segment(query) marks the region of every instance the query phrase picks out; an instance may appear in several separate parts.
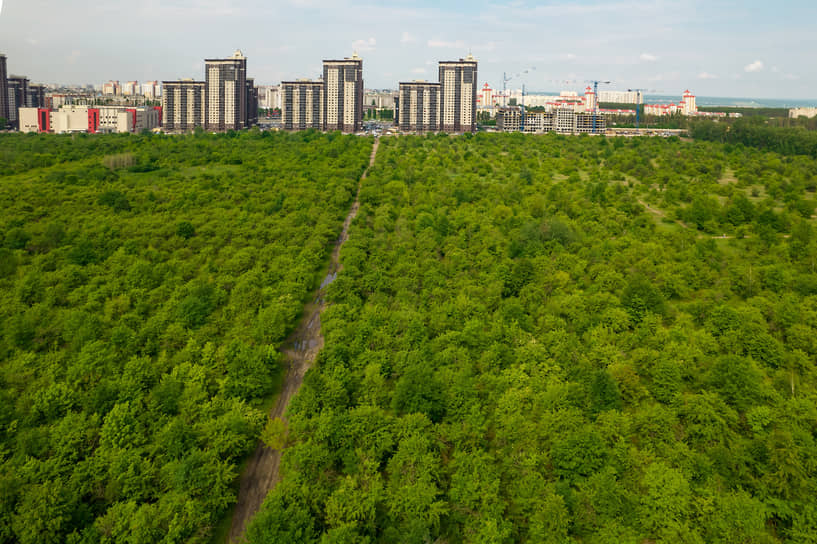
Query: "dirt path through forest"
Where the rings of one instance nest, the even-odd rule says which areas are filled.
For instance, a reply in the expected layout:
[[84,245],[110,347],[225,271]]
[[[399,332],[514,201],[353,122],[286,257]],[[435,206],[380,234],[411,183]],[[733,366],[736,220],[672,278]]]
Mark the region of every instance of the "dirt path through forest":
[[[369,164],[360,179],[355,200],[345,220],[341,234],[334,247],[331,258],[328,274],[320,286],[311,302],[305,306],[303,318],[297,327],[285,342],[283,350],[285,369],[285,375],[279,397],[270,414],[270,418],[283,417],[291,399],[301,386],[306,372],[312,365],[324,342],[321,332],[320,315],[325,306],[324,297],[325,288],[335,279],[342,268],[339,258],[341,247],[349,237],[349,228],[359,209],[359,199],[362,183],[375,160],[379,142],[377,138],[373,146]],[[260,441],[241,478],[238,499],[233,516],[228,539],[232,543],[238,543],[243,536],[248,523],[259,509],[268,492],[272,490],[278,481],[281,451],[270,448]]]

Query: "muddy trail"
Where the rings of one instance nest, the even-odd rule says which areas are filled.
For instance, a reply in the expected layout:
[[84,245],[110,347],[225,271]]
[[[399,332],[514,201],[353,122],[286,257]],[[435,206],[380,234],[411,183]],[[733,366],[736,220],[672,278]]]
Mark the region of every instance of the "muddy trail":
[[[374,163],[379,142],[376,138],[373,146],[369,164],[360,179],[355,200],[344,222],[341,234],[335,244],[331,257],[328,273],[310,302],[305,306],[303,316],[298,326],[283,344],[284,366],[285,375],[279,397],[269,414],[270,418],[283,417],[291,399],[301,386],[306,372],[312,365],[324,342],[321,332],[321,313],[325,307],[324,295],[326,287],[335,279],[342,268],[339,258],[341,247],[349,237],[349,228],[359,209],[360,188],[369,170]],[[279,466],[282,452],[268,447],[260,441],[241,477],[237,503],[234,512],[229,533],[228,542],[237,544],[242,539],[247,525],[260,508],[263,501],[279,480]]]

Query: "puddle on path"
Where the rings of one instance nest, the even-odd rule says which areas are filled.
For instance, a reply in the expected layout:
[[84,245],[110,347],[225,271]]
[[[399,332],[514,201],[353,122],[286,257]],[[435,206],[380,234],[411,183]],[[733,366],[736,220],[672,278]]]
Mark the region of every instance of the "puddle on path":
[[334,281],[337,277],[337,272],[333,272],[335,273],[330,273],[325,277],[320,286],[319,289],[323,289]]

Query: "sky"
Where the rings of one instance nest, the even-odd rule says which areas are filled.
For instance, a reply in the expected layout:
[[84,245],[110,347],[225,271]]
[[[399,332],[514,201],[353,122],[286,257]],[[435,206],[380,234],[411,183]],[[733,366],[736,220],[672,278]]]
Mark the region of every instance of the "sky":
[[697,0],[540,0],[455,1],[261,0],[0,0],[0,52],[8,55],[8,73],[26,75],[35,83],[101,83],[108,80],[168,80],[183,77],[204,78],[204,58],[223,58],[240,48],[248,59],[248,74],[260,85],[320,75],[322,59],[350,56],[355,50],[363,59],[366,88],[396,88],[399,81],[437,78],[437,61],[463,58],[470,52],[479,60],[479,81],[501,90],[505,73],[508,88],[526,87],[528,91],[582,90],[588,80],[610,80],[602,89],[644,88],[648,94],[680,95],[687,87],[699,96],[817,99],[817,30],[817,3],[812,0],[745,1]]

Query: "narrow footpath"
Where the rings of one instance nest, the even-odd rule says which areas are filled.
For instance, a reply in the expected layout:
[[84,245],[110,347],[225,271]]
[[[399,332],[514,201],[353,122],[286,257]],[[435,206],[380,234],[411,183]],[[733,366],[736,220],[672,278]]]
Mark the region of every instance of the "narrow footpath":
[[[321,328],[320,316],[325,306],[324,296],[326,287],[335,279],[342,268],[339,258],[341,247],[349,237],[349,228],[359,209],[359,199],[361,186],[375,160],[380,140],[375,139],[369,164],[360,179],[355,200],[345,220],[341,234],[334,247],[331,258],[328,274],[321,284],[311,302],[305,306],[303,319],[285,342],[283,352],[286,371],[279,397],[268,417],[282,419],[291,399],[301,386],[306,372],[313,364],[318,353],[324,344]],[[243,536],[247,525],[261,506],[265,498],[279,480],[279,468],[282,452],[268,447],[260,441],[241,478],[238,499],[233,516],[228,539],[229,543],[238,543]]]

